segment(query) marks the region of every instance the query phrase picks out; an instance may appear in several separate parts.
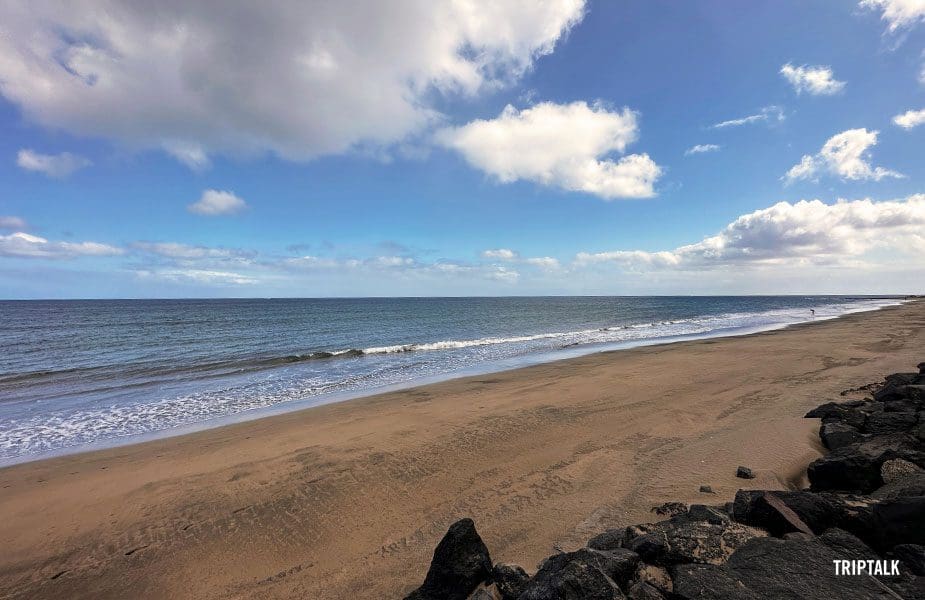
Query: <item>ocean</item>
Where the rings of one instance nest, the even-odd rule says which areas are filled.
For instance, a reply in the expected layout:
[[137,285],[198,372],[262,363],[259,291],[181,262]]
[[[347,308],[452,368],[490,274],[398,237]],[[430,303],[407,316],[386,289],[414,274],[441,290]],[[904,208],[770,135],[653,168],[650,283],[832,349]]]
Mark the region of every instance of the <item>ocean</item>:
[[0,465],[44,456],[131,442],[462,375],[495,371],[592,352],[696,338],[756,332],[900,303],[900,298],[815,296],[747,297],[569,297],[168,300],[0,301]]

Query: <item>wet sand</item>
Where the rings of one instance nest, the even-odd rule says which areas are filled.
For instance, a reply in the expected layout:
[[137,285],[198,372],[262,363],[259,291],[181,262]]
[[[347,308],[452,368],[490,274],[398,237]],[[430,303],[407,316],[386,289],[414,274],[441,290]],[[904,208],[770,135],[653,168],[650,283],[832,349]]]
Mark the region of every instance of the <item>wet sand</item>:
[[[465,378],[281,415],[157,441],[13,466],[0,472],[0,598],[260,598],[365,599],[398,598],[420,584],[434,547],[452,521],[471,515],[496,560],[519,563],[530,571],[556,547],[572,549],[603,528],[646,521],[651,507],[665,501],[724,502],[739,488],[786,488],[802,485],[805,465],[820,453],[815,421],[800,418],[808,409],[892,372],[911,370],[925,347],[925,301],[749,336],[687,342],[593,355],[494,374]],[[751,466],[758,478],[746,481],[734,477],[737,465]],[[697,492],[701,484],[711,485],[716,496]]]

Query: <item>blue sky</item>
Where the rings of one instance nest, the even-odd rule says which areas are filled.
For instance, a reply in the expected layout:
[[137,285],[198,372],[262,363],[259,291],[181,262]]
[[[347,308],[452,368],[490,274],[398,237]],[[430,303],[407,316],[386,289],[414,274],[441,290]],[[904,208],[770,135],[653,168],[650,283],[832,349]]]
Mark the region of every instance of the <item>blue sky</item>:
[[60,6],[43,2],[0,7],[0,298],[749,293],[921,293],[925,271],[925,53],[925,3],[918,0],[868,0],[864,2],[753,2],[734,7],[727,2],[401,2],[371,10],[350,2],[324,7],[281,2],[272,14],[232,2],[220,16],[189,2],[164,2],[156,12],[145,3],[87,0]]

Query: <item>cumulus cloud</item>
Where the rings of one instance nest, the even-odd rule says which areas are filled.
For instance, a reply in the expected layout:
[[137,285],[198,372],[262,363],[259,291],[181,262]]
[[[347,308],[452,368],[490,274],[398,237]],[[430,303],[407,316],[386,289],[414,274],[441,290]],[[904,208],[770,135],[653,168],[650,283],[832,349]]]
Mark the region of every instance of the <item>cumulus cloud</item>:
[[684,154],[687,156],[695,154],[714,152],[720,150],[721,146],[714,144],[697,144],[686,150]]
[[712,128],[718,129],[722,128],[735,127],[762,122],[779,122],[785,120],[786,116],[781,108],[775,105],[771,105],[763,108],[757,113],[743,117],[723,121],[712,125]]
[[21,218],[13,216],[0,216],[0,228],[7,229],[20,230],[27,229],[27,222]]
[[910,129],[922,124],[925,123],[925,109],[920,110],[910,110],[900,115],[895,116],[893,119],[894,124],[905,129]]
[[239,213],[247,207],[245,201],[229,191],[224,191],[209,189],[203,192],[199,200],[187,206],[188,210],[193,213],[205,216],[212,216],[231,215]]
[[83,0],[63,3],[0,3],[0,92],[34,122],[73,133],[102,137],[134,147],[163,149],[193,168],[207,167],[209,154],[219,153],[246,154],[271,152],[289,160],[304,160],[363,147],[384,147],[421,132],[441,117],[435,106],[441,95],[470,95],[514,82],[552,49],[584,15],[584,0],[441,0],[392,3],[351,0],[335,3],[280,0],[269,10],[260,3],[237,2],[218,11],[212,5],[181,0],[114,2],[107,0]]
[[925,252],[925,193],[902,200],[878,202],[867,199],[826,204],[818,200],[780,203],[739,217],[720,232],[699,242],[660,252],[632,251],[616,251],[596,253],[581,253],[576,256],[576,264],[615,263],[631,270],[668,269],[682,269],[697,270],[732,264],[777,265],[797,262],[829,264],[849,261],[877,249],[920,256]]
[[438,143],[457,151],[473,166],[495,177],[502,183],[526,180],[571,191],[585,192],[605,199],[628,198],[647,198],[655,195],[654,185],[663,170],[646,154],[632,154],[616,160],[606,157],[615,152],[622,153],[638,136],[637,114],[627,108],[611,111],[600,105],[590,105],[580,101],[569,104],[541,103],[520,111],[509,104],[497,118],[489,120],[477,120],[460,127],[445,128],[435,135]]
[[863,128],[844,131],[835,135],[826,142],[817,155],[804,155],[799,163],[790,169],[783,178],[786,183],[801,179],[811,179],[821,172],[827,172],[845,180],[871,180],[878,181],[886,177],[903,178],[903,174],[881,167],[874,167],[870,164],[869,149],[877,144],[878,131],[872,131]]
[[891,33],[904,28],[908,28],[918,23],[925,21],[925,3],[921,0],[861,0],[859,5],[863,8],[880,11],[882,20],[888,23],[888,28]]
[[83,168],[89,167],[93,163],[84,157],[67,152],[54,155],[42,154],[29,149],[21,149],[17,155],[17,164],[20,168],[30,171],[42,173],[50,177],[63,178]]
[[0,256],[24,258],[67,259],[85,256],[110,256],[123,254],[125,250],[110,245],[94,242],[60,242],[50,241],[44,238],[21,232],[17,232],[9,235],[0,235]]
[[481,253],[481,257],[488,259],[509,260],[513,260],[519,257],[518,253],[509,249],[500,248],[498,249],[492,249],[486,250]]
[[803,65],[795,67],[788,63],[781,67],[780,73],[794,88],[797,94],[806,92],[812,95],[833,95],[843,90],[847,83],[835,79],[832,69],[827,66],[815,66]]

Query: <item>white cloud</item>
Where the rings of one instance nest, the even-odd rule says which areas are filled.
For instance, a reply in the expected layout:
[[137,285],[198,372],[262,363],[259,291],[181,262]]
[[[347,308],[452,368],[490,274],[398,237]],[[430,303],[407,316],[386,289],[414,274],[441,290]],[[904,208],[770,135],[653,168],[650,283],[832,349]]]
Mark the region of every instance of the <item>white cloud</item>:
[[832,69],[827,66],[812,66],[804,65],[795,67],[788,63],[781,67],[780,73],[794,88],[797,93],[807,92],[812,95],[833,95],[843,90],[847,83],[835,79]]
[[921,0],[861,0],[859,5],[864,8],[881,11],[881,20],[888,22],[890,32],[894,32],[899,29],[911,27],[919,22],[925,21],[925,1]]
[[711,127],[716,129],[723,128],[734,127],[761,122],[779,122],[785,120],[786,116],[781,108],[775,105],[771,105],[763,108],[756,114],[724,121],[715,124]]
[[850,261],[875,250],[887,250],[895,261],[902,253],[920,261],[925,249],[925,193],[902,200],[877,202],[867,199],[826,204],[818,200],[780,203],[739,217],[717,234],[696,243],[661,252],[623,251],[577,254],[575,263],[580,266],[598,263],[615,263],[630,270],[671,269],[702,270],[730,264],[777,265],[793,265],[799,263],[831,264]]
[[783,177],[785,182],[789,183],[799,179],[812,179],[821,171],[826,171],[844,180],[879,180],[886,177],[900,178],[905,176],[894,171],[880,167],[871,167],[868,149],[877,144],[878,131],[872,131],[863,128],[844,131],[835,135],[826,142],[817,155],[803,155],[800,163],[791,168]]
[[26,229],[27,225],[26,221],[18,217],[12,216],[0,216],[0,228],[6,229],[21,230]]
[[489,279],[509,283],[516,283],[520,277],[520,273],[507,267],[498,266],[490,270],[487,275]]
[[238,213],[245,209],[247,205],[244,200],[237,196],[232,192],[209,189],[204,191],[199,200],[191,204],[186,208],[191,212],[205,216],[211,216],[230,215]]
[[55,242],[36,236],[21,232],[8,235],[0,235],[0,256],[26,258],[63,259],[74,258],[82,256],[110,256],[123,254],[124,250],[110,245],[94,242]]
[[922,124],[925,123],[925,109],[920,110],[910,110],[900,115],[894,116],[893,121],[896,125],[905,129],[910,129]]
[[661,174],[661,168],[645,154],[633,154],[616,160],[604,158],[614,152],[621,152],[638,137],[637,115],[626,107],[621,111],[610,111],[600,105],[591,106],[581,101],[563,105],[545,102],[520,111],[508,105],[497,119],[473,121],[463,126],[443,129],[435,136],[438,142],[461,153],[471,165],[495,177],[503,183],[526,180],[571,191],[581,191],[607,199],[624,198],[647,198],[655,195],[654,184]]
[[547,270],[554,270],[560,268],[561,265],[557,259],[550,257],[531,257],[524,260],[525,263]]
[[552,270],[560,268],[560,264],[557,259],[550,257],[530,257],[522,258],[519,252],[504,248],[486,250],[481,253],[481,257],[485,259],[519,263],[536,267],[546,270]]
[[219,248],[170,242],[142,242],[131,243],[132,249],[175,260],[205,260],[209,259],[246,261],[255,253],[236,249]]
[[519,257],[518,253],[509,249],[501,248],[497,249],[492,249],[486,250],[481,253],[481,257],[488,259],[513,260]]
[[240,3],[219,11],[209,4],[174,0],[152,3],[86,0],[63,3],[0,3],[0,92],[36,123],[77,134],[102,137],[134,147],[164,149],[195,169],[207,166],[209,154],[272,152],[289,160],[304,160],[364,147],[385,147],[419,133],[442,117],[435,108],[440,95],[470,95],[514,82],[532,67],[538,57],[548,54],[584,15],[584,0],[433,0],[429,2],[371,2],[351,0],[335,3],[280,0],[271,10],[259,3]]
[[407,267],[415,265],[415,260],[409,257],[391,256],[379,256],[371,259],[369,262],[377,266],[386,268]]
[[176,283],[188,283],[214,285],[252,285],[260,282],[258,278],[233,272],[197,269],[157,270],[146,270],[142,269],[135,271],[136,276],[145,279],[159,279]]
[[185,165],[193,171],[203,171],[211,166],[211,162],[204,148],[199,144],[192,142],[164,142],[163,147],[166,152]]
[[714,144],[697,144],[690,148],[685,151],[685,156],[696,154],[714,152],[720,150],[721,146]]
[[25,170],[39,172],[54,178],[62,178],[91,165],[91,161],[81,156],[66,152],[55,155],[42,154],[29,149],[21,149],[17,155],[17,165]]

